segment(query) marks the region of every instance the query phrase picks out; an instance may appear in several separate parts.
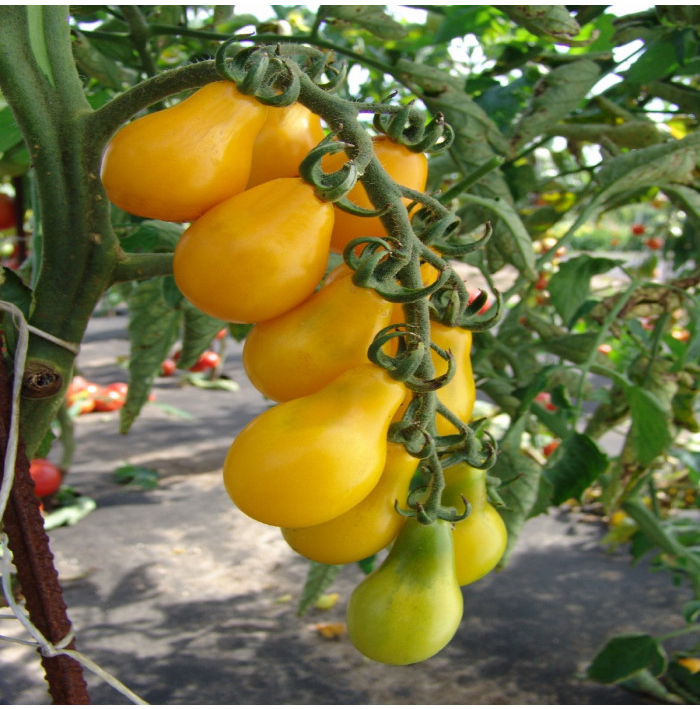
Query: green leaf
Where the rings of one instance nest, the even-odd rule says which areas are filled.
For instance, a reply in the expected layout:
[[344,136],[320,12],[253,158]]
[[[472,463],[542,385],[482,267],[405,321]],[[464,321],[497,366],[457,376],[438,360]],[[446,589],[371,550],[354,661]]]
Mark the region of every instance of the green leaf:
[[531,280],[537,279],[535,268],[535,256],[532,244],[532,240],[515,208],[509,201],[499,200],[468,194],[461,198],[471,204],[476,204],[497,215],[507,227],[507,231],[501,228],[495,228],[490,241],[496,246],[501,255],[518,268],[522,275]]
[[232,323],[228,325],[228,330],[232,337],[238,342],[243,342],[254,325],[250,324],[242,324]]
[[95,80],[100,84],[116,90],[122,90],[126,85],[136,83],[138,75],[135,71],[127,69],[101,53],[87,38],[87,37],[74,26],[71,28],[72,34],[72,42],[71,46],[78,70],[82,74]]
[[694,170],[700,153],[700,133],[695,132],[683,139],[639,149],[625,153],[605,162],[595,175],[601,191],[597,197],[598,202],[609,200],[620,193],[663,184],[692,184]]
[[161,364],[168,354],[179,335],[181,315],[180,311],[169,306],[164,295],[162,277],[138,282],[128,297],[129,315],[128,331],[131,345],[129,367],[129,386],[125,405],[120,411],[120,433],[127,433],[130,427],[148,398],[153,381],[160,371]]
[[299,617],[303,616],[310,606],[312,606],[336,578],[338,574],[343,567],[342,565],[327,565],[316,562],[310,561],[306,581],[301,596],[297,611]]
[[700,617],[700,600],[693,600],[685,603],[682,608],[682,615],[686,623],[690,624],[696,622]]
[[558,505],[572,498],[580,500],[583,493],[608,467],[608,458],[600,449],[594,440],[582,433],[575,433],[564,441],[557,451],[552,466],[544,470],[544,474],[553,486],[552,503]]
[[499,445],[499,453],[495,464],[489,471],[489,475],[499,478],[502,483],[498,490],[505,506],[498,509],[503,518],[508,532],[508,544],[501,565],[506,563],[525,522],[531,515],[540,498],[541,466],[530,457],[521,452],[521,443],[526,417],[522,417],[513,423]]
[[590,293],[591,280],[594,276],[605,273],[625,262],[621,260],[602,257],[592,257],[585,253],[560,264],[558,271],[553,274],[549,282],[548,287],[553,305],[566,324],[570,322],[572,318],[587,299]]
[[545,133],[553,125],[567,116],[577,108],[600,77],[600,68],[594,61],[582,59],[558,67],[549,72],[534,86],[532,103],[517,125],[512,140],[513,146],[520,148],[532,139]]
[[0,111],[0,153],[3,153],[18,144],[23,143],[22,135],[15,121],[13,113],[9,107],[5,106]]
[[148,220],[143,222],[132,232],[120,240],[120,245],[124,251],[132,253],[173,252],[183,230],[182,225],[155,220]]
[[646,45],[642,54],[638,56],[628,69],[622,74],[625,81],[638,85],[645,84],[673,75],[679,67],[679,60],[669,34],[655,38]]
[[642,670],[648,670],[655,676],[659,676],[665,671],[667,663],[666,653],[655,638],[646,634],[632,634],[619,635],[609,641],[593,660],[587,671],[588,678],[601,683],[608,684],[620,682],[631,677]]
[[182,348],[178,362],[178,368],[187,369],[196,363],[199,356],[211,346],[212,342],[219,331],[226,326],[225,322],[207,315],[185,300],[180,306],[184,316]]
[[580,33],[580,26],[564,6],[550,5],[546,6],[538,5],[497,5],[496,7],[512,20],[536,36],[545,39],[562,44],[571,44],[573,39]]
[[386,13],[384,6],[380,5],[341,5],[337,6],[325,6],[324,13],[326,17],[331,16],[339,20],[351,22],[362,27],[381,39],[387,40],[404,38],[408,33],[406,28]]
[[0,269],[0,300],[12,303],[17,306],[27,319],[32,305],[33,292],[24,282],[14,270],[4,267]]
[[588,332],[584,333],[575,333],[543,340],[536,345],[542,349],[561,358],[578,364],[582,364],[586,362],[590,352],[597,340],[597,333],[593,332]]
[[652,393],[638,386],[631,386],[626,387],[625,393],[632,419],[630,431],[637,461],[643,466],[647,466],[671,444],[672,438],[669,428],[669,413]]
[[158,486],[159,474],[157,470],[129,464],[124,464],[115,470],[114,475],[115,481],[119,484],[128,485],[146,490],[154,489]]

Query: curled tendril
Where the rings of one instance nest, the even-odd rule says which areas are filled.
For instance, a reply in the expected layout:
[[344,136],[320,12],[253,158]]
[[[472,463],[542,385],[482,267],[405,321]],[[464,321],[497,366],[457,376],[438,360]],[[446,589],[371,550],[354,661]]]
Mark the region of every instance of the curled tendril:
[[[426,348],[419,335],[409,329],[401,329],[409,327],[405,324],[394,324],[384,328],[377,333],[368,350],[368,359],[372,362],[385,369],[392,378],[402,382],[411,378],[423,361],[425,354]],[[395,356],[389,356],[383,350],[383,346],[394,339],[398,339],[397,351]]]
[[433,247],[443,255],[453,258],[460,258],[483,247],[490,239],[493,232],[491,222],[486,222],[481,228],[481,234],[473,232],[465,235],[458,234],[456,229],[452,229],[446,232],[444,236],[434,241]]
[[357,181],[359,171],[357,166],[352,160],[346,161],[339,170],[329,173],[323,172],[322,161],[325,155],[337,153],[351,146],[347,143],[336,140],[337,131],[324,137],[322,141],[306,155],[299,167],[300,176],[307,182],[313,185],[320,198],[329,202],[334,202],[344,197],[354,186]]
[[426,298],[443,286],[450,277],[451,269],[443,262],[443,267],[438,269],[438,276],[433,283],[421,288],[410,288],[402,286],[397,280],[397,274],[411,260],[412,252],[392,248],[387,239],[380,239],[376,237],[360,237],[348,243],[343,253],[344,258],[349,267],[354,270],[353,281],[357,286],[374,289],[385,300],[395,303],[406,303],[413,302]]
[[438,390],[446,385],[454,376],[456,369],[456,362],[450,350],[444,350],[431,341],[430,346],[432,350],[437,352],[439,356],[447,361],[447,371],[443,374],[437,377],[430,379],[423,379],[412,375],[403,380],[408,388],[418,393],[425,393]]
[[396,112],[388,116],[380,112],[375,114],[373,124],[377,131],[386,135],[396,142],[400,143],[413,152],[419,153],[426,152],[435,153],[449,148],[454,139],[454,131],[445,121],[443,113],[438,113],[426,126],[425,113],[415,107],[415,101],[411,101]]
[[[497,446],[491,434],[483,428],[484,419],[466,424],[461,424],[461,433],[437,438],[436,445],[442,450],[441,461],[444,468],[451,467],[459,463],[464,462],[477,469],[487,470],[492,467],[495,462],[497,454]],[[441,404],[437,409],[441,413]]]
[[[412,255],[401,249],[398,242],[390,237],[383,238],[377,237],[359,237],[348,242],[343,252],[343,257],[348,266],[354,271],[353,282],[359,287],[375,288],[377,284],[386,282],[395,283],[397,275],[410,259]],[[396,243],[396,249],[391,245]]]
[[[289,106],[297,100],[300,90],[300,80],[297,74],[279,52],[269,47],[251,47],[243,49],[234,44],[238,38],[231,38],[220,45],[215,57],[216,70],[222,78],[235,82],[237,89],[243,94],[253,96],[263,104],[278,107]],[[235,50],[232,56],[228,56],[229,50],[235,46]]]

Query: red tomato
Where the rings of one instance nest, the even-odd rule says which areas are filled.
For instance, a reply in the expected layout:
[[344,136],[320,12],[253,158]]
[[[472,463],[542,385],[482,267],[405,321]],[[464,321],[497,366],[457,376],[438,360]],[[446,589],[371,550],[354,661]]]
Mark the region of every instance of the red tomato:
[[228,331],[227,328],[222,328],[217,334],[215,338],[217,340],[221,340],[225,338]]
[[30,462],[30,467],[29,471],[35,486],[35,494],[39,497],[44,497],[54,494],[60,486],[62,480],[62,476],[58,467],[51,462],[45,459],[35,459]]
[[78,410],[78,414],[84,414],[89,413],[95,410],[95,398],[98,394],[100,390],[99,385],[89,381],[79,375],[74,377],[66,392],[66,403],[69,408],[74,406],[76,402],[80,402],[80,406]]
[[173,376],[176,371],[176,365],[175,360],[170,358],[166,358],[161,365],[161,376]]
[[[468,290],[469,296],[468,300],[468,304],[470,304],[482,293],[481,289],[477,288],[469,288]],[[487,298],[487,300],[477,314],[481,315],[488,311],[491,305]]]
[[546,290],[548,285],[548,278],[546,272],[541,272],[538,279],[533,287],[537,290]]
[[220,358],[219,354],[213,351],[205,351],[193,366],[188,369],[193,372],[202,372],[214,368],[220,364]]
[[95,411],[104,412],[108,412],[118,410],[124,406],[128,389],[128,384],[123,382],[115,382],[101,388],[95,400]]
[[15,226],[16,222],[14,208],[14,199],[5,193],[0,192],[0,229],[9,229]]
[[644,234],[646,230],[644,225],[639,223],[636,223],[632,225],[631,230],[633,235],[640,236]]
[[560,444],[560,440],[554,440],[544,446],[542,451],[545,457],[549,458],[556,449],[557,449]]
[[644,243],[649,249],[654,250],[658,250],[664,247],[664,242],[662,238],[656,237],[651,237],[646,239]]
[[535,401],[541,404],[548,410],[553,411],[557,410],[557,406],[551,402],[551,393],[542,391],[538,393],[535,397]]

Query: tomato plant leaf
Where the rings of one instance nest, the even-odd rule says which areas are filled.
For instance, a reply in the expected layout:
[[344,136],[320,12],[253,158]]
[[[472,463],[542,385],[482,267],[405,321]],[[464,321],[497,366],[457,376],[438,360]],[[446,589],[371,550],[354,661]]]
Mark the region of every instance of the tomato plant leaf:
[[692,183],[694,170],[697,162],[700,148],[700,133],[692,133],[684,139],[638,149],[625,153],[605,162],[597,172],[595,177],[601,189],[596,199],[600,202],[609,200],[620,193],[660,184]]
[[544,470],[544,474],[553,486],[552,503],[558,505],[572,498],[579,500],[584,491],[608,468],[608,457],[600,449],[594,440],[582,433],[575,433],[563,441],[557,452],[552,465]]
[[670,445],[672,439],[669,429],[669,414],[658,399],[649,391],[638,386],[628,386],[625,390],[626,399],[629,405],[632,419],[630,433],[637,460],[642,465],[647,466]]
[[407,29],[387,14],[384,7],[380,5],[340,5],[336,6],[327,6],[323,7],[323,13],[326,18],[330,16],[338,20],[349,22],[360,26],[381,39],[401,39],[407,35]]
[[554,308],[566,323],[571,324],[571,320],[590,295],[591,280],[594,276],[606,273],[615,267],[622,264],[622,260],[603,257],[593,257],[587,254],[583,254],[560,264],[558,271],[553,274],[548,284],[548,288]]
[[508,533],[508,544],[503,558],[500,563],[502,567],[507,561],[525,522],[529,517],[538,501],[540,490],[541,466],[530,457],[521,453],[521,442],[527,417],[523,416],[513,423],[499,445],[499,454],[495,464],[489,471],[489,475],[499,478],[503,484],[497,489],[505,505],[498,510],[505,522]]
[[555,124],[574,111],[599,79],[601,71],[599,65],[587,58],[559,66],[543,76],[533,89],[533,98],[527,111],[521,118],[516,127],[512,139],[513,147],[520,148],[532,139],[545,133]]
[[178,364],[178,368],[187,369],[196,363],[199,356],[211,346],[212,342],[219,331],[226,326],[225,322],[205,314],[187,301],[183,300],[181,306],[184,318],[182,347]]
[[22,135],[16,124],[12,111],[8,106],[4,106],[0,111],[0,153],[4,153],[11,148],[16,145],[23,142]]
[[562,44],[569,44],[580,33],[580,27],[577,21],[571,15],[565,6],[549,5],[497,5],[496,7],[514,22],[526,29],[535,36]]
[[159,479],[159,474],[157,470],[125,463],[117,468],[114,472],[114,478],[116,482],[122,485],[127,485],[140,488],[144,490],[151,490],[157,488]]
[[306,582],[302,591],[297,611],[299,617],[303,616],[306,611],[322,596],[324,592],[333,582],[342,568],[342,565],[328,565],[310,561],[308,569]]
[[164,295],[162,278],[155,278],[138,283],[128,296],[129,316],[128,332],[131,345],[131,355],[129,363],[129,386],[125,404],[120,411],[120,433],[127,433],[130,427],[148,398],[153,381],[160,371],[160,367],[179,335],[181,316],[180,311],[169,306]]
[[605,684],[620,682],[631,677],[642,670],[648,670],[655,676],[659,676],[665,671],[667,663],[666,653],[655,638],[647,634],[629,633],[612,638],[594,658],[587,670],[587,675],[590,679]]
[[176,245],[183,231],[182,225],[155,220],[148,220],[139,224],[135,230],[120,239],[120,244],[123,250],[132,253],[170,252],[174,251]]

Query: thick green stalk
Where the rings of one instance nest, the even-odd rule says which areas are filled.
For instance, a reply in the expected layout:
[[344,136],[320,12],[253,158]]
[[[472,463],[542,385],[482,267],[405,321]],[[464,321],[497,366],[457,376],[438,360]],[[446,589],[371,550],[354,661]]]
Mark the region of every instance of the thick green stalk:
[[[86,130],[90,111],[72,58],[67,7],[42,6],[39,23],[36,14],[30,19],[26,6],[10,6],[0,10],[0,87],[14,114],[31,154],[42,220],[43,249],[40,271],[36,277],[29,323],[35,327],[65,341],[80,344],[89,319],[99,298],[110,283],[118,251],[118,243],[109,220],[109,205],[99,180],[100,156]],[[22,432],[30,458],[57,412],[73,367],[74,353],[37,335],[31,335],[27,362],[33,373],[31,385],[25,388],[22,404]],[[46,74],[45,58],[50,62],[50,77]]]

